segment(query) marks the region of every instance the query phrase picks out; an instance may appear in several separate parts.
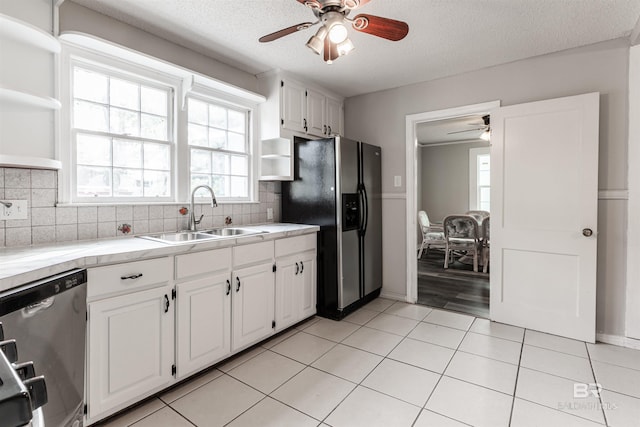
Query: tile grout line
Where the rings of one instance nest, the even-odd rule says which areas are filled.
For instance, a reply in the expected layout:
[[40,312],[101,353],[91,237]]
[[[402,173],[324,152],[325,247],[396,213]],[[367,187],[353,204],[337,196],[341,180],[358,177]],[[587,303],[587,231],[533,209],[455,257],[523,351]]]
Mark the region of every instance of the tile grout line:
[[513,394],[511,408],[509,416],[509,420],[508,425],[511,426],[513,419],[513,411],[515,406],[516,394],[518,383],[519,376],[521,365],[522,356],[524,348],[524,344],[527,330],[528,329],[524,328],[520,351],[519,358],[517,366],[516,376],[513,390]]
[[596,387],[598,391],[598,401],[600,404],[600,409],[602,413],[604,421],[606,426],[609,426],[609,423],[607,419],[607,415],[604,409],[604,404],[602,400],[601,389],[599,382],[594,369],[593,364],[587,343],[584,341],[585,350],[586,350],[593,378],[596,383]]

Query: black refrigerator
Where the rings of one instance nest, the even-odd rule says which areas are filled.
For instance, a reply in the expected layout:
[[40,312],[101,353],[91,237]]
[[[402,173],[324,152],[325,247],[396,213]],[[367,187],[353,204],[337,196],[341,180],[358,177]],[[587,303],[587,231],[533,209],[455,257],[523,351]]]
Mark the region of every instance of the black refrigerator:
[[335,319],[339,319],[379,295],[382,284],[382,223],[381,200],[381,151],[380,147],[339,137],[308,141],[300,137],[294,139],[294,180],[282,183],[282,205],[281,214],[283,222],[319,225],[318,242],[318,281],[317,310],[319,315]]

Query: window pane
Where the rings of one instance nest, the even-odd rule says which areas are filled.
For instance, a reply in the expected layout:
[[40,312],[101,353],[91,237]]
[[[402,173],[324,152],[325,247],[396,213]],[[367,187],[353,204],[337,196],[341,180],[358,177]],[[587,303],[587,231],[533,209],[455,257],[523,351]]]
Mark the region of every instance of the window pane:
[[84,129],[98,131],[109,131],[108,120],[109,115],[107,107],[92,103],[76,100],[74,103],[74,127]]
[[74,92],[74,97],[106,104],[108,101],[108,77],[98,73],[78,68],[74,68],[74,84],[73,88]]
[[207,104],[203,102],[192,99],[188,99],[188,121],[191,123],[195,123],[204,125],[208,125],[208,113]]
[[208,174],[212,172],[211,165],[211,152],[208,151],[192,149],[191,152],[191,172],[199,172]]
[[139,122],[139,113],[115,108],[110,108],[110,132],[117,134],[124,135],[139,136],[140,123]]
[[212,172],[219,174],[229,174],[229,155],[216,152],[212,152]]
[[216,129],[212,128],[209,128],[209,145],[211,148],[222,149],[226,148],[226,131]]
[[77,196],[82,197],[111,197],[111,168],[88,166],[77,166]]
[[478,170],[478,185],[481,185],[486,186],[490,185],[490,173],[488,170],[484,171],[480,170],[479,172]]
[[211,185],[210,175],[206,174],[192,174],[191,179],[191,191],[196,187],[200,185]]
[[152,171],[144,171],[144,197],[166,197],[170,196],[170,172]]
[[244,133],[246,132],[246,122],[245,124],[246,113],[232,110],[228,110],[228,129],[233,132]]
[[215,105],[209,104],[209,126],[216,127],[222,129],[227,129],[227,109],[223,107]]
[[192,124],[188,124],[188,141],[189,145],[204,146],[208,146],[207,137],[207,127]]
[[167,123],[166,118],[158,116],[153,115],[141,114],[141,136],[144,138],[149,138],[159,140],[167,140]]
[[113,145],[113,165],[117,167],[142,168],[142,144],[143,143],[125,140],[114,140]]
[[[145,143],[143,148],[144,156],[144,169],[150,169],[163,170],[167,171],[170,170],[170,147],[166,145],[161,144]],[[146,180],[146,173],[145,178]]]
[[242,152],[246,152],[245,139],[245,135],[229,132],[228,135],[228,150],[233,151]]
[[142,187],[143,189],[142,170],[121,169],[113,168],[113,197],[139,197],[143,195]]
[[139,85],[134,83],[114,78],[110,78],[110,105],[135,110],[139,110],[140,106],[139,95]]
[[231,175],[237,175],[248,176],[248,159],[244,156],[231,156]]
[[141,111],[147,113],[158,115],[165,117],[167,116],[167,108],[168,102],[166,90],[162,90],[141,86]]
[[248,188],[247,184],[248,182],[247,178],[243,177],[237,177],[234,176],[230,177],[231,187],[231,197],[248,197]]
[[212,181],[212,187],[217,197],[230,197],[229,184],[229,177],[222,175],[212,175],[211,179]]
[[111,141],[109,137],[104,137],[82,134],[77,134],[77,163],[85,165],[110,166],[112,158],[111,153]]

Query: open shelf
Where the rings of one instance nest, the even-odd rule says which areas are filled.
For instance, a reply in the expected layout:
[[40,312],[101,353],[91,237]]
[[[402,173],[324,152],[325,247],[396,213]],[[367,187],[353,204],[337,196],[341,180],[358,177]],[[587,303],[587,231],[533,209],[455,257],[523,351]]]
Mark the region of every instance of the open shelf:
[[274,138],[261,141],[260,168],[260,180],[278,180],[280,181],[293,179],[293,165],[292,150],[293,148],[291,139],[281,138]]
[[61,45],[59,41],[50,34],[32,25],[12,17],[0,13],[0,38],[8,38],[37,47],[38,48],[54,53],[59,53],[61,50]]
[[61,108],[61,103],[56,99],[48,97],[44,97],[38,96],[24,92],[14,90],[0,87],[0,101],[3,104],[11,104],[34,108],[53,110],[57,110]]

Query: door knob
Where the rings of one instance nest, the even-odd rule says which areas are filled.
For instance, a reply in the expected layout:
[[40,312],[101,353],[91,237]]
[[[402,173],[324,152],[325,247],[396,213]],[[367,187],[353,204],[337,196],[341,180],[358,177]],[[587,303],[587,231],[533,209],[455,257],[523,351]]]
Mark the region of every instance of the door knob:
[[589,228],[584,228],[582,231],[583,236],[588,237],[592,236],[593,235],[593,231]]

